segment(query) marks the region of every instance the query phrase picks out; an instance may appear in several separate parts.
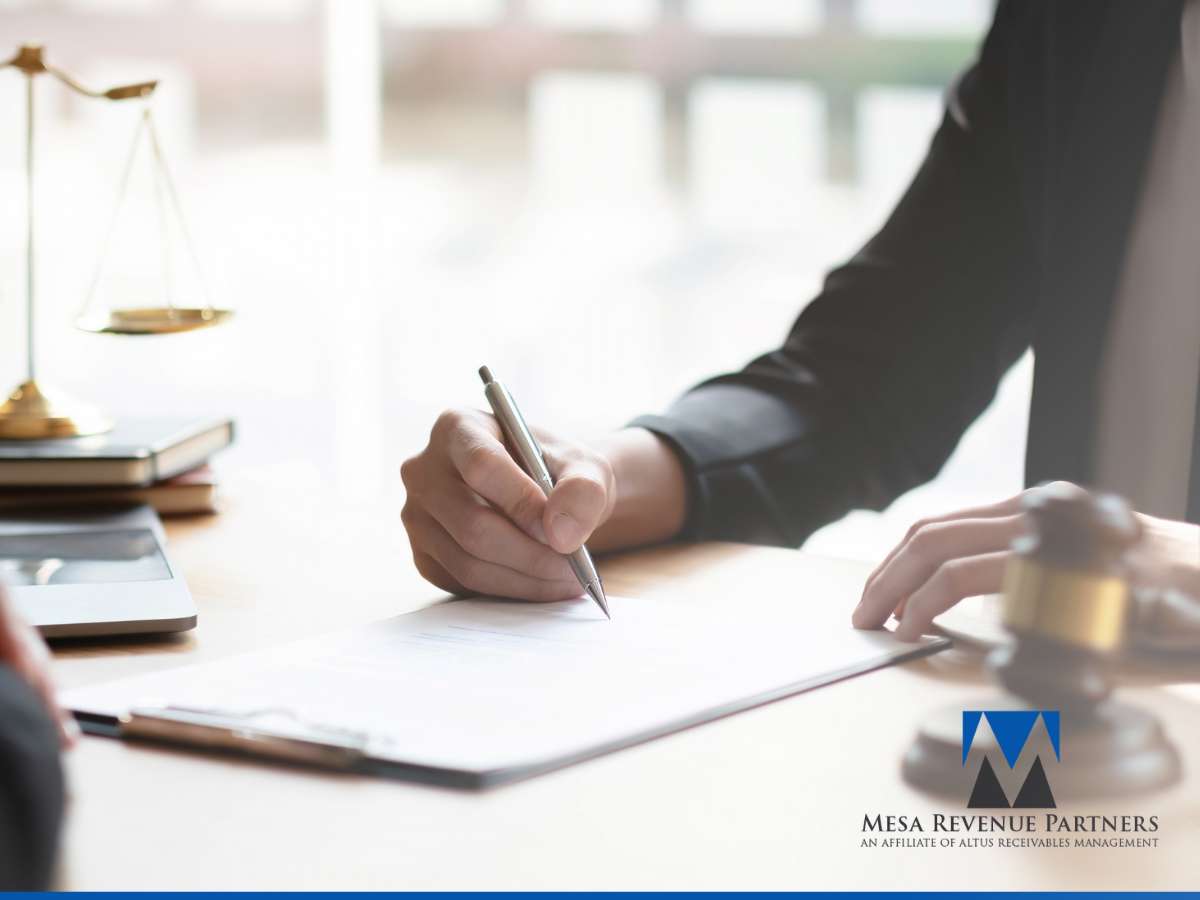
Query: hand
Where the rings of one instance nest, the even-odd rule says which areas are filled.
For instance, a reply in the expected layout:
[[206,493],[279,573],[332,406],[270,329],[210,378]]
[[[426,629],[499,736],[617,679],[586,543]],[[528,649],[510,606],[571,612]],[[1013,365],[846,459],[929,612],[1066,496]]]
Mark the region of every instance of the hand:
[[20,618],[12,607],[4,585],[0,582],[0,662],[9,666],[29,683],[40,697],[57,725],[63,747],[72,746],[78,738],[79,730],[74,718],[59,706],[50,674],[50,658],[46,646],[38,634]]
[[477,593],[546,602],[577,597],[582,590],[563,554],[575,551],[612,513],[615,500],[615,478],[612,466],[602,453],[534,429],[557,485],[548,498],[514,460],[504,445],[500,427],[492,415],[475,411],[449,411],[438,417],[425,450],[402,464],[401,473],[408,495],[402,513],[418,572],[437,587],[455,594]]
[[[1012,540],[1026,531],[1028,522],[1021,505],[1026,494],[1043,488],[1033,488],[997,504],[967,509],[917,522],[866,581],[861,601],[851,617],[855,628],[880,628],[894,612],[899,621],[895,634],[903,640],[915,640],[929,629],[934,618],[966,597],[1000,592]],[[1135,586],[1174,587],[1200,599],[1200,526],[1135,514],[1142,525],[1142,536],[1130,554],[1131,579]]]

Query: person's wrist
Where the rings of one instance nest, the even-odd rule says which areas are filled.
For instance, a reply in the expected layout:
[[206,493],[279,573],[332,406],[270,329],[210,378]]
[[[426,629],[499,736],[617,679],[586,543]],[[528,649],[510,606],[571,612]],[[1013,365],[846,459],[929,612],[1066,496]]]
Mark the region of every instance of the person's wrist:
[[1181,591],[1200,601],[1200,526],[1191,523],[1158,518],[1135,512],[1142,528],[1142,535],[1129,558],[1132,579],[1136,585],[1143,587],[1169,588]]
[[676,536],[682,529],[686,513],[686,483],[682,465],[673,450],[658,436],[644,428],[632,427],[607,434],[593,443],[594,449],[606,458],[613,472],[615,499],[610,516],[596,531],[588,545],[597,550],[608,550],[666,541]]

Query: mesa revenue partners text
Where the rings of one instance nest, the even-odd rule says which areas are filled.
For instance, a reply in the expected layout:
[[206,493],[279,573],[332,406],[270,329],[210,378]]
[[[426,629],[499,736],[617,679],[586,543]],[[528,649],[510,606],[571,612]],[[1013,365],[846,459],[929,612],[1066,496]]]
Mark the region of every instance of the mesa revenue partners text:
[[1033,846],[1054,847],[1090,846],[1146,848],[1158,846],[1158,815],[1068,815],[1056,813],[987,815],[935,813],[927,817],[902,815],[864,814],[861,833],[898,837],[864,838],[864,846],[947,846],[970,847],[1007,846]]

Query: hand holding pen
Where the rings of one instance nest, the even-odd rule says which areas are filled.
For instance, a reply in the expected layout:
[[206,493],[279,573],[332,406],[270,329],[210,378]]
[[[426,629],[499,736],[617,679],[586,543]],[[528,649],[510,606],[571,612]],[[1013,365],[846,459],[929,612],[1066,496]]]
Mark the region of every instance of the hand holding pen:
[[[424,451],[405,462],[401,469],[407,495],[402,517],[412,546],[414,562],[421,575],[439,588],[459,595],[477,593],[539,601],[568,599],[584,593],[566,555],[575,553],[612,514],[616,494],[613,467],[601,452],[536,429],[536,436],[555,484],[549,495],[524,471],[508,449],[500,423],[492,416],[474,410],[446,411],[437,420]],[[654,440],[644,433],[637,438]]]
[[[524,471],[535,481],[548,498],[553,495],[555,484],[539,442],[528,427],[514,399],[504,386],[495,379],[487,365],[478,370],[485,387],[485,394],[504,435],[507,446]],[[611,618],[603,585],[588,549],[582,545],[565,555],[579,584],[607,617]]]

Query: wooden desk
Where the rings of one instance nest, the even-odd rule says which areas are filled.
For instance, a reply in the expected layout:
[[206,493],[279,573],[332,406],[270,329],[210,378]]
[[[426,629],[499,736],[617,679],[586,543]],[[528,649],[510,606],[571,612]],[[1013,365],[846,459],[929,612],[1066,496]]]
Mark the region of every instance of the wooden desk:
[[[476,793],[293,770],[89,738],[69,758],[71,796],[62,867],[62,887],[77,889],[667,889],[1176,889],[1197,887],[1194,848],[1200,832],[1197,778],[1159,796],[1065,811],[1159,814],[1159,849],[860,849],[863,813],[963,813],[962,803],[931,800],[899,780],[898,761],[923,711],[964,702],[986,691],[973,663],[945,654],[820,689],[517,785]],[[170,525],[175,559],[182,565],[200,606],[199,630],[177,639],[69,646],[57,649],[57,676],[66,687],[209,659],[411,609],[437,599],[413,572],[395,508],[351,508],[294,485],[270,487],[248,481],[231,486],[229,509],[220,516]],[[706,545],[633,554],[602,565],[612,591],[643,595],[659,591],[709,592],[732,601],[756,590],[794,590],[799,601],[853,605],[866,572],[861,564],[733,545]],[[1200,764],[1200,704],[1163,689],[1129,692],[1166,721],[1192,774]]]

